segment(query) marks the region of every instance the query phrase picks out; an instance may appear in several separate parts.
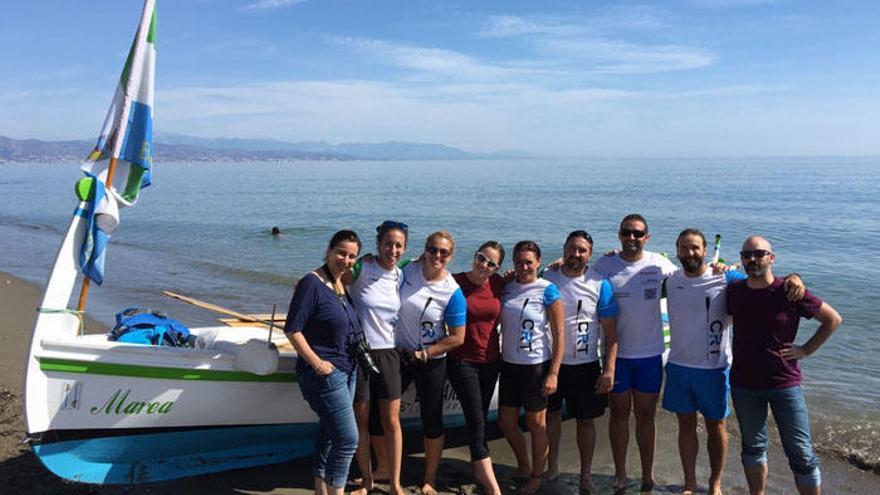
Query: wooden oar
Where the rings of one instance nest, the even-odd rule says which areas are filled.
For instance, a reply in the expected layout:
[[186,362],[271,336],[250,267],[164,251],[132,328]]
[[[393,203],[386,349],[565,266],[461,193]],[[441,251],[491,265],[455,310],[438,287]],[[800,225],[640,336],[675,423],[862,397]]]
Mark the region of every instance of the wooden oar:
[[276,304],[273,304],[272,313],[270,321],[269,330],[267,341],[267,346],[271,347],[272,343],[272,333],[274,329],[274,324],[276,312]]
[[169,291],[163,289],[163,294],[167,296],[195,306],[210,310],[219,313],[235,317],[239,320],[248,322],[261,323],[265,325],[271,326],[272,322],[268,319],[258,318],[256,316],[252,315],[243,314],[227,308],[186,296]]

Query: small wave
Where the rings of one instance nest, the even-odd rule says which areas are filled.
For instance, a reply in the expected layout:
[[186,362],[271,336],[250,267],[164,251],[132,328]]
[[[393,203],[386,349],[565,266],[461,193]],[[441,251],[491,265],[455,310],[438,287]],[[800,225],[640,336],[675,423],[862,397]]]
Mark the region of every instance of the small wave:
[[880,424],[868,421],[856,424],[828,426],[818,432],[814,440],[817,450],[845,460],[859,469],[880,475]]
[[210,273],[223,274],[244,282],[253,283],[259,283],[283,287],[293,287],[298,278],[280,274],[269,272],[237,267],[232,267],[202,260],[191,262]]
[[50,233],[59,234],[63,233],[62,230],[55,226],[47,224],[28,222],[23,222],[15,219],[5,218],[0,218],[0,226],[18,228],[25,230]]

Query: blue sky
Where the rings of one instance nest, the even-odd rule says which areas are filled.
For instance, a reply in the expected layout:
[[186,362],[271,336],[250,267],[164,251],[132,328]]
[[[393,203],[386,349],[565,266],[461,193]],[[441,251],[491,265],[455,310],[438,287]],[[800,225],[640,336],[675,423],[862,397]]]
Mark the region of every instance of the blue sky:
[[[155,121],[157,130],[207,137],[238,137],[355,142],[405,141],[442,143],[474,151],[519,150],[556,155],[627,156],[880,155],[880,1],[810,0],[536,1],[168,0],[159,2],[158,57]],[[0,21],[0,134],[20,138],[63,139],[96,137],[137,24],[140,1],[41,1],[5,3]]]

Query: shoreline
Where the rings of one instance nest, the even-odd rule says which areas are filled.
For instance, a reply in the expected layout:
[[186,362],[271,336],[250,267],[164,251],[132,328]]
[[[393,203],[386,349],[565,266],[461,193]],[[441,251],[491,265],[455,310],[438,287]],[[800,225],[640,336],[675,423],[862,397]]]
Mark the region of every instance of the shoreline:
[[[13,493],[99,493],[156,494],[217,492],[222,493],[263,493],[304,495],[312,493],[311,459],[305,458],[274,465],[225,472],[171,481],[129,486],[125,485],[99,486],[67,482],[49,473],[21,440],[25,437],[22,397],[23,367],[41,290],[38,286],[0,271],[0,391],[0,483]],[[657,408],[657,447],[655,459],[655,493],[680,493],[682,483],[677,448],[677,429],[675,416]],[[465,432],[459,429],[449,432],[440,469],[439,483],[442,494],[467,494],[479,493],[472,480]],[[823,487],[827,493],[869,494],[875,492],[880,480],[877,474],[859,469],[842,458],[821,451]],[[559,470],[563,473],[555,482],[546,482],[540,494],[578,493],[578,459],[573,421],[564,421]],[[595,493],[611,493],[613,464],[607,438],[607,414],[596,421],[597,443],[593,465]],[[723,486],[727,494],[748,494],[739,460],[739,439],[735,421],[731,419],[728,426],[730,441],[727,464],[723,476]],[[771,433],[769,493],[795,493],[791,474],[775,433]],[[404,484],[413,494],[420,481],[423,464],[418,431],[405,434]],[[492,425],[494,432],[490,446],[497,475],[505,493],[514,493],[508,478],[516,465],[510,449]],[[638,457],[634,434],[631,434],[628,462],[630,481],[628,493],[638,493]],[[709,467],[702,435],[697,467],[699,486],[705,490]],[[107,327],[86,315],[87,326],[93,332],[107,331]],[[378,484],[380,491],[387,489],[387,485]]]

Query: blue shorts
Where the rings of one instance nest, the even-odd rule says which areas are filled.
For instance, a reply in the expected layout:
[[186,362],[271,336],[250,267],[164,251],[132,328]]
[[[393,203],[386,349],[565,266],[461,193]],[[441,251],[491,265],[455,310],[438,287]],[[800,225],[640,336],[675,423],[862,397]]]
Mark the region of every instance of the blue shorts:
[[652,356],[654,357],[632,359],[626,358],[617,358],[616,362],[613,393],[619,393],[626,392],[632,389],[643,393],[656,394],[660,392],[663,374],[662,355]]
[[668,363],[666,367],[666,381],[662,403],[662,407],[670,412],[684,414],[699,412],[707,419],[714,420],[720,420],[725,418],[730,414],[729,401],[730,388],[729,383],[729,368],[709,369],[694,368]]

